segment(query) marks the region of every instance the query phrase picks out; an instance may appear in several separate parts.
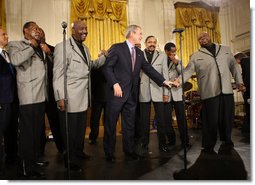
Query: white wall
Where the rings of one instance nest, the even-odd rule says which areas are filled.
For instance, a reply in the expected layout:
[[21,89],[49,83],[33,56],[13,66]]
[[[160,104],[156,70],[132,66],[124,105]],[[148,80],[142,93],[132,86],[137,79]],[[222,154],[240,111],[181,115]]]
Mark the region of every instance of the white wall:
[[233,52],[235,53],[239,51],[245,51],[250,49],[250,40],[251,34],[250,30],[251,30],[250,24],[251,26],[250,11],[250,1],[248,0],[227,0],[229,1],[222,5],[220,13],[220,24],[222,36],[222,43],[231,46]]
[[9,35],[9,40],[19,40],[23,37],[22,28],[24,23],[28,21],[35,21],[38,25],[44,29],[46,35],[46,39],[48,43],[54,45],[57,43],[62,41],[62,29],[61,25],[62,21],[68,22],[69,20],[70,11],[69,0],[6,0],[7,22],[7,31]]
[[170,28],[174,26],[175,22],[175,13],[173,17],[169,15],[171,15],[171,10],[173,6],[173,4],[171,8],[171,0],[129,0],[128,3],[128,15],[129,17],[128,24],[135,24],[140,25],[143,31],[143,39],[142,48],[144,48],[144,41],[146,37],[150,35],[154,35],[157,38],[158,42],[158,49],[163,50],[165,42],[171,38],[170,33]]

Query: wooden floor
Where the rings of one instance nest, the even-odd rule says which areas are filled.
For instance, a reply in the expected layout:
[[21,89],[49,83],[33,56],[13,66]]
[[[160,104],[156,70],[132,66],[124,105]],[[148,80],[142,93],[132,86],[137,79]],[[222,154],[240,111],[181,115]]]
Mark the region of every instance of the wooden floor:
[[[41,169],[47,174],[42,180],[113,180],[174,180],[174,173],[184,168],[183,148],[181,146],[177,130],[176,129],[177,139],[177,144],[170,149],[170,153],[166,154],[159,151],[157,143],[157,135],[155,132],[150,134],[150,140],[149,149],[151,152],[150,158],[142,159],[135,161],[126,161],[122,149],[122,141],[121,134],[117,137],[116,150],[116,162],[114,165],[105,161],[102,142],[102,138],[99,138],[97,145],[89,145],[87,138],[85,141],[85,152],[91,155],[91,159],[82,163],[83,172],[72,172],[68,175],[67,170],[63,164],[63,156],[57,152],[54,142],[50,139],[47,143],[45,153],[45,160],[50,161],[50,165]],[[222,176],[215,176],[215,174],[229,174],[226,170],[231,170],[232,175],[225,176],[228,179],[242,178],[237,174],[240,172],[245,172],[247,176],[247,179],[251,179],[251,169],[250,144],[246,141],[244,139],[239,129],[235,128],[233,131],[233,138],[235,145],[233,152],[223,159],[221,158],[219,163],[213,162],[214,167],[210,167],[211,163],[207,163],[207,158],[203,155],[201,156],[201,129],[189,129],[190,141],[192,145],[191,149],[187,153],[187,158],[188,170],[192,168],[192,176],[190,176],[179,174],[178,179],[215,179],[219,178],[222,179]],[[25,179],[17,176],[17,166],[15,165],[6,166],[5,174],[1,179],[16,180],[25,180]],[[215,149],[215,160],[218,159],[217,155],[220,143],[219,141]],[[204,165],[201,165],[201,158],[203,162]],[[204,175],[204,171],[209,172]],[[208,173],[212,174],[208,177]]]

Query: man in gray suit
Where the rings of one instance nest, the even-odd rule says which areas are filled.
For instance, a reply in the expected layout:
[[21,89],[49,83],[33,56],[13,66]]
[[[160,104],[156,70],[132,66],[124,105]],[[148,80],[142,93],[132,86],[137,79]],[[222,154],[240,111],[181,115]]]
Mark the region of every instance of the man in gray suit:
[[47,66],[45,62],[45,52],[40,46],[39,26],[34,22],[28,22],[24,24],[23,29],[24,38],[20,41],[9,42],[9,51],[12,64],[16,67],[17,75],[17,84],[20,107],[20,114],[19,127],[20,131],[19,138],[19,153],[21,161],[22,176],[35,177],[43,175],[42,173],[38,173],[35,165],[42,165],[47,164],[42,161],[38,161],[40,156],[41,140],[42,131],[44,123],[45,105],[45,101],[47,97]]
[[70,166],[71,170],[80,171],[82,170],[80,165],[81,163],[81,159],[87,159],[90,157],[83,152],[84,146],[84,141],[86,126],[86,111],[89,105],[89,99],[91,98],[90,91],[90,74],[91,68],[95,67],[97,68],[103,65],[105,61],[104,51],[101,52],[101,56],[92,63],[89,50],[83,43],[88,35],[87,27],[83,21],[75,21],[72,25],[72,36],[66,41],[67,81],[67,95],[68,105],[69,106],[65,107],[64,102],[64,78],[63,55],[63,42],[56,45],[54,53],[53,82],[55,100],[57,101],[58,107],[60,111],[60,117],[62,137],[64,140],[65,165],[67,168],[66,144],[65,115],[65,108],[67,108],[68,115],[69,131],[69,138]]
[[[209,34],[203,31],[198,37],[201,48],[192,54],[188,65],[184,71],[184,81],[190,78],[195,71],[197,75],[198,88],[202,103],[202,146],[204,151],[211,152],[213,151],[217,140],[217,130],[219,130],[220,140],[223,141],[222,146],[230,150],[234,145],[231,138],[231,133],[234,120],[234,102],[233,91],[231,81],[233,75],[237,88],[241,91],[245,91],[245,87],[243,83],[241,75],[234,57],[229,47],[212,43]],[[177,86],[180,82],[180,77],[175,81]]]
[[[154,108],[155,112],[155,116],[157,123],[157,131],[158,137],[159,149],[164,152],[168,152],[169,150],[166,144],[165,133],[164,104],[163,102],[164,98],[168,101],[169,90],[165,87],[160,87],[141,70],[140,77],[141,81],[140,82],[139,100],[140,108],[140,120],[139,124],[140,130],[140,135],[139,144],[146,152],[148,155],[148,150],[150,130],[150,123],[151,103],[153,103]],[[147,62],[159,73],[166,79],[169,79],[168,75],[167,62],[167,56],[163,53],[156,50],[157,40],[154,36],[148,36],[145,40],[145,44],[146,48],[144,51],[144,55]]]
[[[179,133],[180,133],[181,142],[182,146],[190,147],[187,131],[184,130],[184,124],[188,125],[187,124],[186,116],[185,113],[185,109],[182,94],[183,94],[182,89],[181,87],[175,88],[177,87],[173,87],[169,89],[170,96],[169,94],[169,100],[170,101],[165,104],[165,116],[167,137],[169,141],[168,145],[175,145],[176,143],[176,137],[175,132],[172,125],[172,113],[173,107],[174,107],[176,115]],[[168,66],[169,80],[173,81],[180,75],[181,71],[181,66],[180,62],[176,57],[176,47],[174,43],[168,42],[164,47],[165,53],[166,53],[168,57],[168,61],[167,62]]]

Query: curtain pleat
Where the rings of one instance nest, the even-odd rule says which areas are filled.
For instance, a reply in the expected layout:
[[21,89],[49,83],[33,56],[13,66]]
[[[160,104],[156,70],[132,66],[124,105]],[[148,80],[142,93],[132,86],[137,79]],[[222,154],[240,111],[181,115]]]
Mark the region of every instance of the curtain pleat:
[[0,12],[1,10],[0,15],[0,26],[5,29],[6,29],[6,19],[5,4],[5,0],[0,0]]
[[[178,2],[174,4],[176,11],[176,28],[183,28],[186,30],[182,34],[182,57],[183,65],[185,66],[188,64],[190,56],[192,53],[200,48],[198,41],[198,36],[201,32],[205,31],[211,36],[212,42],[221,43],[220,31],[219,22],[219,7],[213,7],[201,2],[186,3]],[[180,35],[178,32],[176,35],[176,42],[177,54],[180,58]],[[196,90],[197,86],[196,79],[192,78],[194,79],[189,80],[193,85],[192,90]]]
[[89,48],[91,53],[92,59],[97,58],[98,52],[102,49],[109,49],[110,46],[115,43],[125,41],[125,30],[127,26],[127,14],[126,10],[127,2],[125,1],[101,0],[71,0],[71,7],[70,20],[71,24],[74,20],[82,20],[87,24],[89,33],[85,42],[85,43]]

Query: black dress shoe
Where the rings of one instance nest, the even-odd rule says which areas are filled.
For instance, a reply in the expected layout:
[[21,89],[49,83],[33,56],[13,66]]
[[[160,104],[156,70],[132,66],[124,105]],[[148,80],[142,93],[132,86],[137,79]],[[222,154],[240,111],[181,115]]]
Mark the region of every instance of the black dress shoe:
[[211,153],[215,153],[214,148],[212,147],[204,147],[206,148],[202,149],[202,152],[210,154]]
[[190,143],[187,143],[186,146],[183,144],[182,145],[183,148],[185,146],[188,151],[192,146]]
[[88,160],[92,157],[91,156],[83,152],[83,153],[78,154],[77,157],[79,157],[81,159]]
[[[80,166],[72,163],[70,163],[70,170],[73,171],[78,172],[82,172],[83,170]],[[68,168],[68,166],[66,163],[65,167]]]
[[114,155],[107,155],[106,157],[106,161],[111,163],[115,163],[116,159]]
[[167,153],[171,152],[170,151],[169,148],[165,145],[163,146],[161,146],[159,147],[160,151]]
[[97,143],[97,141],[95,140],[89,140],[89,144],[92,145],[96,145]]
[[23,160],[19,162],[17,170],[17,175],[20,177],[24,177],[28,179],[33,179],[40,178],[45,176],[45,173],[34,170],[34,168],[32,164],[28,165],[27,164],[29,163],[25,163],[25,161]]
[[38,160],[40,161],[36,161],[35,164],[39,166],[48,166],[49,165],[49,161],[48,161]]
[[167,142],[167,146],[172,147],[170,146],[175,146],[176,144],[177,143],[173,141],[168,143]]
[[28,170],[24,168],[18,168],[17,175],[19,177],[23,177],[29,179],[34,179],[38,178],[45,177],[45,173],[32,170]]
[[132,160],[139,160],[140,158],[137,154],[133,153],[125,153],[125,160],[129,161]]

